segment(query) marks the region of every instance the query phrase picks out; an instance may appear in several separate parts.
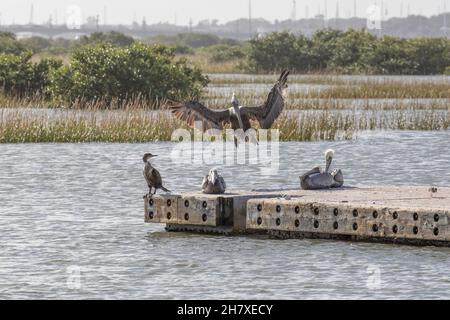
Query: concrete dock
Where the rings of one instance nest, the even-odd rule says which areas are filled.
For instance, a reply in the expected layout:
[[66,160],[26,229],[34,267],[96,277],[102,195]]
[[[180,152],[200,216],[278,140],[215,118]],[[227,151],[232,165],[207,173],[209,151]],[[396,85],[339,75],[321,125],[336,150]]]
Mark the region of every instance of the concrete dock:
[[218,195],[207,195],[200,193],[188,193],[179,195],[163,194],[145,198],[145,222],[154,223],[165,223],[167,231],[180,231],[231,234],[259,233],[278,238],[313,238],[396,243],[422,245],[450,246],[450,188],[410,187],[378,187],[346,188],[315,191],[291,190],[273,191],[269,190],[239,191]]

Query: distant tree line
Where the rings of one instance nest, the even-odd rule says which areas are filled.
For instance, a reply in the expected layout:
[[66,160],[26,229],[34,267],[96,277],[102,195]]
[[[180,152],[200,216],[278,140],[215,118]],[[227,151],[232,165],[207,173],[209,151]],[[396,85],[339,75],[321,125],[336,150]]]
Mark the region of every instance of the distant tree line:
[[[310,37],[283,32],[257,37],[245,43],[203,34],[182,34],[177,36],[146,39],[147,44],[117,32],[97,33],[72,41],[61,39],[50,40],[36,37],[18,40],[12,33],[0,33],[0,92],[7,95],[23,96],[38,95],[47,99],[56,99],[69,102],[84,100],[121,101],[136,97],[151,100],[171,99],[176,100],[198,97],[208,82],[208,78],[201,74],[201,70],[183,57],[192,54],[205,54],[208,58],[206,63],[220,64],[229,61],[239,61],[241,71],[259,73],[276,72],[285,68],[302,73],[327,73],[421,75],[450,73],[450,40],[445,38],[423,38],[405,39],[387,36],[377,37],[363,30],[343,30],[321,29]],[[42,56],[34,60],[36,52]],[[63,62],[61,56],[67,60]]]
[[[148,24],[144,18],[141,22],[133,21],[131,25],[104,25],[98,23],[98,17],[94,16],[87,17],[86,23],[81,26],[82,32],[90,32],[94,30],[105,32],[113,31],[143,37],[152,34],[166,35],[185,34],[207,34],[246,41],[257,33],[265,33],[280,32],[288,30],[296,34],[302,33],[310,36],[318,30],[329,27],[339,30],[358,29],[367,28],[367,17],[332,17],[326,18],[321,13],[305,19],[285,19],[270,21],[260,18],[241,18],[223,23],[213,19],[206,19],[190,26],[184,26],[167,23]],[[368,31],[375,35],[387,35],[405,38],[446,36],[450,34],[449,22],[450,18],[450,11],[427,17],[413,14],[406,17],[396,17],[383,14],[381,29],[373,29]],[[27,32],[32,29],[41,34],[59,32],[63,33],[68,30],[66,25],[55,25],[48,22],[44,25],[24,26],[18,25],[3,25],[4,30],[15,30],[15,32]]]
[[246,68],[250,71],[257,72],[272,72],[287,68],[302,72],[322,72],[407,75],[420,75],[441,74],[450,72],[450,40],[445,38],[423,38],[405,39],[387,36],[377,37],[363,30],[353,30],[343,31],[328,29],[324,29],[314,33],[311,37],[284,32],[280,33],[273,33],[266,36],[252,39],[249,46]]

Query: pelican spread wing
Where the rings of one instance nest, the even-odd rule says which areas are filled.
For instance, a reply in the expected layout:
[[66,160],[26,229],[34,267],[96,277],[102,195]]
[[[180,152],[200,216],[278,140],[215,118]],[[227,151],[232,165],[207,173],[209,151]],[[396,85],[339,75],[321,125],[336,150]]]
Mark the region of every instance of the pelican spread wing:
[[277,118],[281,113],[284,107],[284,101],[285,91],[287,88],[287,78],[290,72],[288,70],[284,70],[280,76],[278,81],[273,87],[270,92],[265,103],[261,106],[255,107],[244,107],[241,111],[243,115],[248,115],[249,117],[258,121],[262,129],[269,129]]
[[239,122],[237,115],[229,111],[232,109],[218,110],[211,110],[200,103],[196,101],[190,101],[176,105],[171,107],[172,113],[179,119],[187,122],[189,126],[193,127],[195,121],[201,121],[203,126],[203,131],[214,128],[222,130],[225,123],[231,123],[231,127],[234,129],[242,128],[246,132],[251,126],[249,119],[253,119],[258,121],[262,129],[269,129],[277,118],[281,113],[284,107],[284,93],[287,88],[287,78],[290,72],[288,70],[284,70],[276,83],[271,90],[266,101],[263,105],[256,107],[239,107],[239,116],[242,126]]
[[222,130],[224,123],[230,122],[230,115],[228,110],[212,110],[206,107],[200,103],[195,101],[188,101],[171,107],[172,113],[179,119],[187,122],[189,126],[194,127],[194,124],[197,120],[202,122],[203,131],[210,129],[217,129]]

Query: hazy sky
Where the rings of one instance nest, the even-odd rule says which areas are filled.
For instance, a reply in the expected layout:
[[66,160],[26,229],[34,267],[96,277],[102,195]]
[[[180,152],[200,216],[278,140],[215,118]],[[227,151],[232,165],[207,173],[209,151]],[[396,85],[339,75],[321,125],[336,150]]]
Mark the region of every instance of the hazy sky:
[[[176,23],[180,25],[187,25],[191,17],[195,25],[199,20],[208,19],[218,19],[220,23],[243,17],[248,17],[248,0],[132,0],[0,0],[0,24],[21,23],[29,23],[31,14],[31,7],[33,3],[33,23],[41,23],[49,19],[50,15],[60,23],[64,21],[67,8],[71,5],[78,5],[81,9],[83,20],[90,16],[99,14],[101,24],[106,11],[106,23],[119,23],[128,24],[134,19],[140,23],[145,15],[147,23],[165,22]],[[446,9],[450,12],[450,0],[384,0],[384,7],[387,11],[388,17],[406,15],[408,11],[412,14],[434,15],[443,11],[445,2],[447,2]],[[334,17],[336,13],[336,3],[339,2],[339,17],[345,17],[354,16],[354,0],[296,0],[296,18],[303,18],[308,14],[309,18],[319,13],[324,14],[325,2],[328,8],[327,17]],[[272,21],[289,19],[293,10],[293,0],[252,0],[252,18],[260,17]],[[356,0],[357,15],[365,18],[367,8],[374,4],[381,5],[381,0]]]

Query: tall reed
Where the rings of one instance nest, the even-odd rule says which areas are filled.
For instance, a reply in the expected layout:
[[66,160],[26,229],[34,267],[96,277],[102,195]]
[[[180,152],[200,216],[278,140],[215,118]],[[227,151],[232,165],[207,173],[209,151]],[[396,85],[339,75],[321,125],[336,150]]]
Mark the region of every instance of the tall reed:
[[[177,120],[166,111],[158,112],[139,109],[117,110],[39,110],[23,109],[0,109],[0,143],[55,142],[127,142],[131,143],[153,141],[169,141],[174,130],[181,128],[188,129],[185,124]],[[280,140],[285,141],[306,141],[321,140],[350,139],[358,132],[362,130],[448,130],[450,126],[450,113],[446,110],[424,110],[413,112],[409,110],[393,110],[389,112],[380,112],[368,110],[359,111],[353,110],[330,111],[324,110],[310,110],[282,115],[275,123],[273,127],[280,130]]]

